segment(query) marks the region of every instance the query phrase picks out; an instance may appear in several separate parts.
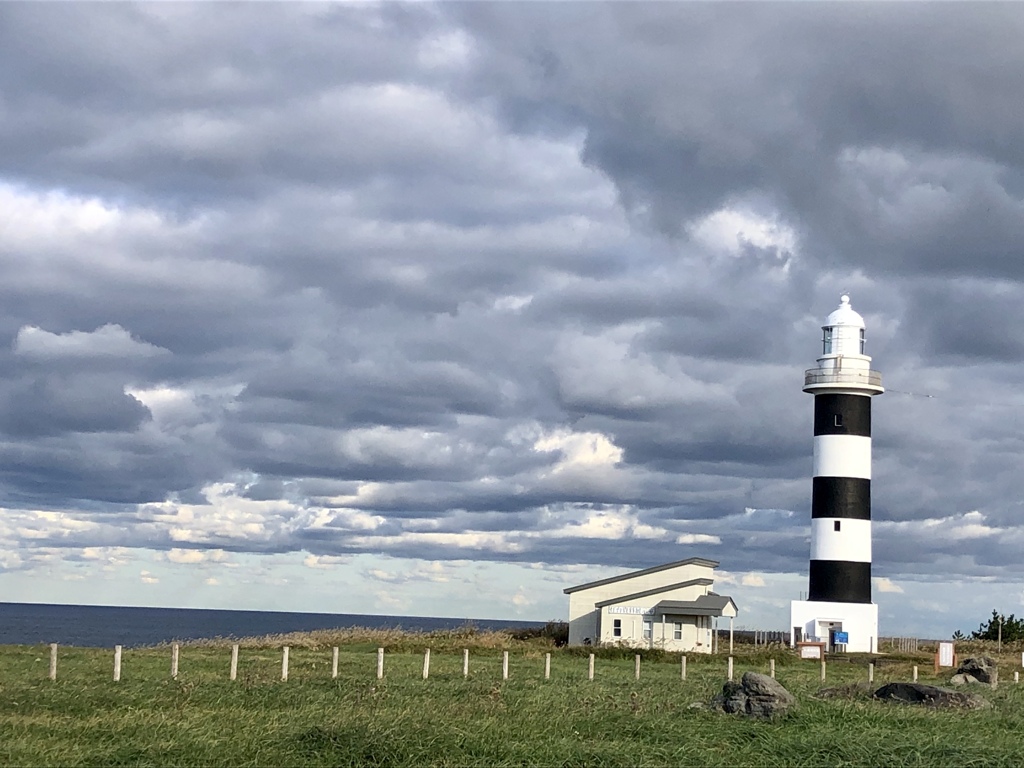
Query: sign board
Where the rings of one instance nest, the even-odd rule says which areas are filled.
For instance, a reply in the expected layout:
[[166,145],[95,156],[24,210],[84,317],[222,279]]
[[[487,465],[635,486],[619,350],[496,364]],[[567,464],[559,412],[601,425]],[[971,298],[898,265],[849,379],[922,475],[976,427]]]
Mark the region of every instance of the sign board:
[[838,631],[833,633],[833,642],[836,644],[848,644],[849,641],[848,636],[848,632],[840,632]]
[[802,643],[798,645],[799,655],[801,659],[821,659],[823,654],[823,644],[819,643]]
[[643,615],[653,614],[654,610],[653,608],[648,608],[628,606],[614,606],[606,608],[609,614],[620,614]]
[[951,667],[955,666],[954,661],[954,643],[949,641],[940,641],[938,645],[938,667]]

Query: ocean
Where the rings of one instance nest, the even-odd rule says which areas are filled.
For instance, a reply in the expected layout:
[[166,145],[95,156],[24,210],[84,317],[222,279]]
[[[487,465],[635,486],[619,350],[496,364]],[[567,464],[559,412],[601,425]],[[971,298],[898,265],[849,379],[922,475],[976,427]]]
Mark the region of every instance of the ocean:
[[0,644],[58,644],[84,647],[143,646],[181,640],[220,637],[241,637],[345,627],[398,628],[413,631],[427,631],[457,628],[470,623],[482,629],[500,629],[543,626],[544,622],[509,620],[482,620],[465,618],[411,617],[259,611],[90,606],[13,603],[0,603]]

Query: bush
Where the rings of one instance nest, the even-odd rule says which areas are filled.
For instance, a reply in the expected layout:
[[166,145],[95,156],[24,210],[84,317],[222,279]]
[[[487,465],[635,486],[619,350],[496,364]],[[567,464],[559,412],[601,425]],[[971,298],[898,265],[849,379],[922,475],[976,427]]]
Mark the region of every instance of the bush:
[[1024,618],[1016,619],[1013,614],[1006,616],[998,613],[994,608],[989,622],[980,624],[979,629],[972,633],[972,638],[980,640],[997,640],[1000,636],[1000,623],[1001,625],[1001,640],[1006,641],[1024,640]]
[[556,647],[562,647],[568,644],[569,626],[567,622],[557,620],[547,621],[543,627],[535,627],[516,629],[509,632],[512,639],[523,641],[535,639],[547,639]]

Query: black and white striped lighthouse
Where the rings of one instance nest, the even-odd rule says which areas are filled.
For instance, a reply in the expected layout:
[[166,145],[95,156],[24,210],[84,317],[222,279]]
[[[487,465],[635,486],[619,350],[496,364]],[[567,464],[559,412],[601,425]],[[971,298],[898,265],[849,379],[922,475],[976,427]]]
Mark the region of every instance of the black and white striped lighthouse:
[[843,638],[847,651],[875,651],[877,639],[877,607],[871,603],[871,398],[884,392],[879,373],[870,369],[871,358],[864,354],[865,328],[863,318],[851,308],[849,297],[843,294],[839,308],[832,312],[823,328],[822,351],[815,368],[805,372],[804,391],[814,395],[814,429],[810,567],[808,600],[794,602],[791,610],[793,634],[837,644],[836,637]]

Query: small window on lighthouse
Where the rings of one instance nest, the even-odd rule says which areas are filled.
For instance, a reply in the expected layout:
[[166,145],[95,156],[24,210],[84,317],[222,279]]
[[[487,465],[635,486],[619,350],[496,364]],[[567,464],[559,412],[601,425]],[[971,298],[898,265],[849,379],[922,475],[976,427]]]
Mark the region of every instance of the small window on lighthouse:
[[841,521],[837,520],[835,521],[834,522],[834,530],[835,532],[839,532],[841,528]]
[[860,347],[860,354],[864,355],[865,343],[865,329],[860,329],[859,337]]
[[834,426],[839,427],[843,427],[843,418],[841,414],[834,414]]
[[831,354],[832,350],[832,328],[828,327],[823,328],[823,354]]

